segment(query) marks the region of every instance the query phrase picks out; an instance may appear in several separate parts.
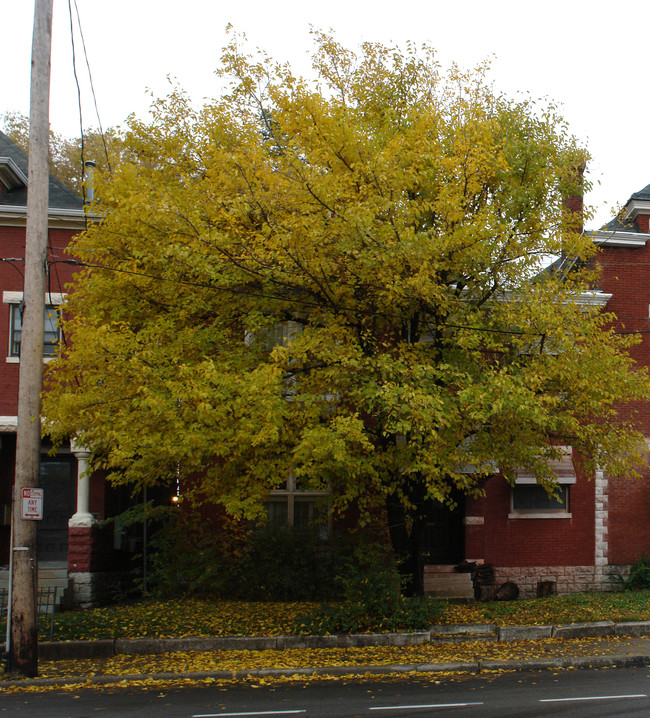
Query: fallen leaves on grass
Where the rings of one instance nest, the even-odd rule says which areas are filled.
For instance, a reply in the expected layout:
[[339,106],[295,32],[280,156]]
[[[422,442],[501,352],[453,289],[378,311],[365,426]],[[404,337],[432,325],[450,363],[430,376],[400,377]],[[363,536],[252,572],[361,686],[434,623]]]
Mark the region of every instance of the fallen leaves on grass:
[[444,609],[440,619],[442,623],[496,623],[500,625],[552,625],[609,620],[616,622],[650,620],[650,591],[625,591],[604,593],[583,593],[569,594],[538,599],[527,599],[509,602],[472,603],[466,604],[448,604]]
[[[145,600],[131,604],[113,606],[85,611],[79,610],[55,614],[53,640],[87,640],[146,637],[155,638],[206,636],[272,636],[290,633],[299,616],[309,615],[320,607],[314,603],[271,603],[228,601],[205,598],[180,598],[172,600]],[[608,620],[616,622],[650,620],[650,591],[625,591],[627,592],[575,594],[509,602],[450,604],[441,601],[433,602],[441,608],[438,614],[440,623],[496,623],[500,625],[549,625]],[[40,640],[49,640],[49,617],[42,617]],[[0,619],[0,633],[4,623]]]
[[[317,604],[307,603],[270,603],[240,602],[190,598],[173,600],[145,600],[132,604],[112,606],[84,611],[79,610],[56,614],[53,640],[90,640],[147,637],[155,638],[207,636],[223,636],[254,635],[269,636],[290,633],[289,628],[298,616],[314,610]],[[45,635],[49,637],[49,622]],[[46,639],[41,632],[41,641]]]

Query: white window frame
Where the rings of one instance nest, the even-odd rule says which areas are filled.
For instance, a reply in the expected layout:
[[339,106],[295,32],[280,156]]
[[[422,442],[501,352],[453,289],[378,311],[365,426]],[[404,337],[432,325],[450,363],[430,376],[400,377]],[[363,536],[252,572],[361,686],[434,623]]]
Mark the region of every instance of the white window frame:
[[563,519],[572,518],[571,507],[570,486],[577,482],[575,471],[572,460],[572,446],[559,446],[558,448],[563,455],[561,458],[551,461],[550,464],[554,469],[557,475],[557,484],[562,487],[566,487],[566,506],[560,506],[556,509],[529,509],[523,510],[514,508],[515,493],[517,486],[533,486],[537,485],[544,490],[537,477],[529,473],[520,472],[517,477],[510,493],[510,509],[508,519]]
[[[294,526],[295,522],[295,504],[302,500],[313,503],[326,498],[332,495],[330,491],[301,490],[297,488],[296,478],[291,474],[286,482],[286,488],[282,489],[278,489],[270,491],[267,503],[286,503],[287,507],[287,518],[286,522],[287,526]],[[327,533],[331,536],[331,516],[327,517]]]
[[254,332],[246,332],[245,337],[245,343],[250,346],[257,345],[263,348],[265,351],[270,352],[277,346],[286,346],[292,342],[304,328],[300,323],[290,320],[279,322]]
[[[3,291],[3,303],[9,305],[9,326],[8,341],[6,363],[20,363],[20,357],[13,353],[14,313],[16,311],[15,307],[23,302],[24,293],[19,291]],[[62,293],[47,292],[44,296],[44,301],[45,307],[59,308],[63,303],[66,295]],[[51,361],[54,357],[53,355],[44,355],[43,360],[45,362]],[[61,337],[59,330],[59,341]]]

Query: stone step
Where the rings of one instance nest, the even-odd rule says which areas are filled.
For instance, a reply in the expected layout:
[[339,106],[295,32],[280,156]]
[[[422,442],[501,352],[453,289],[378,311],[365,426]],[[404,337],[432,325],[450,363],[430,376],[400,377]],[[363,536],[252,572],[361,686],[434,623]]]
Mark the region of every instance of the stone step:
[[430,564],[424,566],[424,574],[433,573],[443,573],[447,574],[452,573],[452,574],[457,573],[455,570],[455,564],[450,564],[436,565]]
[[470,573],[453,572],[453,566],[451,571],[446,570],[438,571],[428,571],[425,569],[433,567],[425,567],[424,577],[424,595],[439,598],[474,598],[474,592],[473,584]]

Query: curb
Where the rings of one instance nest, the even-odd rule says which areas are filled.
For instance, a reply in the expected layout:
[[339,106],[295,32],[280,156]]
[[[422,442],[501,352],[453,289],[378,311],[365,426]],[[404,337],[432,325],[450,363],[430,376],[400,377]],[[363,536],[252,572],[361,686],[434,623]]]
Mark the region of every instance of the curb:
[[394,665],[370,665],[283,669],[269,669],[201,672],[138,674],[87,676],[60,678],[27,679],[0,681],[0,689],[11,687],[50,687],[78,685],[87,687],[119,684],[125,682],[153,680],[158,681],[193,680],[242,680],[252,678],[269,678],[329,676],[344,677],[414,673],[445,673],[454,672],[478,674],[497,671],[535,671],[568,669],[650,667],[650,657],[647,653],[621,656],[590,656],[506,661],[492,660],[481,660],[474,662]]
[[407,633],[363,634],[340,634],[320,636],[227,637],[203,638],[120,639],[95,641],[72,641],[40,643],[38,647],[38,655],[40,660],[66,660],[80,658],[105,658],[120,654],[131,655],[147,655],[181,651],[250,650],[270,650],[357,647],[420,645],[431,641],[431,631]]
[[111,639],[88,641],[43,642],[38,645],[39,660],[67,660],[89,658],[106,658],[121,654],[132,655],[151,655],[169,652],[186,651],[309,649],[322,648],[416,645],[431,642],[487,641],[494,642],[504,642],[553,638],[569,639],[613,636],[622,637],[650,637],[650,621],[620,622],[603,621],[599,622],[556,625],[499,626],[495,624],[449,624],[432,626],[430,630],[406,633],[340,634],[317,636],[249,636],[216,637]]

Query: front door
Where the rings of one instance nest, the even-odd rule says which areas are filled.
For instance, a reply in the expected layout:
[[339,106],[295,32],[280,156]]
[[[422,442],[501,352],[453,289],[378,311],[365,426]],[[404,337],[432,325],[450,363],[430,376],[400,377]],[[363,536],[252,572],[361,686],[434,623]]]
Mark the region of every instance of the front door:
[[73,456],[64,454],[52,457],[47,455],[41,455],[40,472],[40,487],[44,492],[43,519],[39,522],[38,531],[38,561],[67,561],[68,541],[68,521],[74,512],[76,483],[75,478],[76,463]]
[[448,564],[456,564],[462,562],[464,558],[464,496],[460,493],[454,497],[457,506],[453,509],[441,503],[435,502],[428,513],[427,525],[425,530],[424,549],[425,563],[437,565]]

